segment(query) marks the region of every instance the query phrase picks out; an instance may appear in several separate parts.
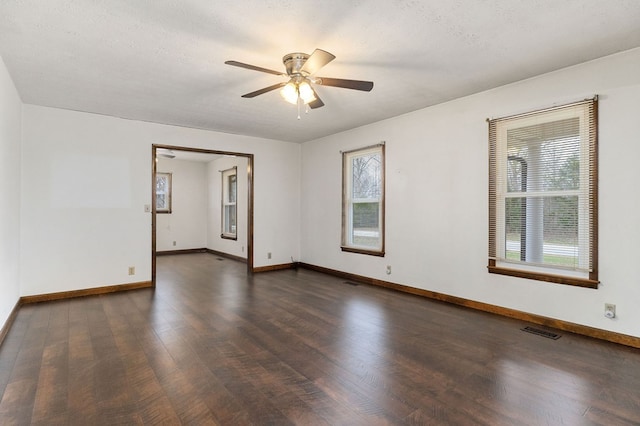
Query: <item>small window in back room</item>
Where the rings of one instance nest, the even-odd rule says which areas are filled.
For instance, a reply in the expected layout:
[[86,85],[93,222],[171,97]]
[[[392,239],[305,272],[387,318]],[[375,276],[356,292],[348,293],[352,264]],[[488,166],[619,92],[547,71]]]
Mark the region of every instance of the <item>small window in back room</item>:
[[172,209],[171,197],[172,193],[172,173],[156,173],[155,197],[155,201],[156,213],[171,213]]
[[222,228],[221,237],[227,239],[237,239],[237,167],[233,167],[233,168],[222,171]]

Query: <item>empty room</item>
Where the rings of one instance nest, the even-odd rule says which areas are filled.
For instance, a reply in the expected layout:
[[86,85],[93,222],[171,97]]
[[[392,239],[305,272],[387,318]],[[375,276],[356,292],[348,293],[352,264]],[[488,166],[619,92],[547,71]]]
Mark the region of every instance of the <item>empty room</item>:
[[634,267],[640,258],[640,190],[640,30],[640,2],[620,0],[308,1],[180,1],[2,0],[0,10],[0,425],[174,424],[265,425],[588,425],[640,425],[640,281]]

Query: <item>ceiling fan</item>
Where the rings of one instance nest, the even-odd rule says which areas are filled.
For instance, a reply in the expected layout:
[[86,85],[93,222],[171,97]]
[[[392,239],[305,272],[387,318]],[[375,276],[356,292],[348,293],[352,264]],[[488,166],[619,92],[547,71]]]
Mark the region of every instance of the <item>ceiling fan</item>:
[[373,87],[373,82],[369,81],[354,80],[331,78],[315,76],[315,73],[330,62],[335,59],[335,55],[320,49],[315,49],[311,55],[304,53],[291,53],[284,56],[283,61],[286,73],[231,60],[225,62],[225,64],[281,76],[288,77],[289,81],[279,83],[242,95],[243,98],[251,98],[281,88],[281,94],[287,102],[299,105],[303,104],[313,109],[325,106],[312,86],[312,84],[364,91],[371,91]]

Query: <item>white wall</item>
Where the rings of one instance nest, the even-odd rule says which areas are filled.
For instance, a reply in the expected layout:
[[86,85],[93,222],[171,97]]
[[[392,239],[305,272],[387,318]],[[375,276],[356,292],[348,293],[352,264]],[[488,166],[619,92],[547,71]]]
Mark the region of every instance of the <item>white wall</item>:
[[20,187],[22,104],[18,94],[5,66],[4,61],[0,57],[0,329],[4,325],[20,296],[19,288],[20,276],[19,269],[20,247]]
[[[144,204],[151,204],[152,143],[255,154],[255,219],[254,246],[257,254],[273,251],[272,260],[256,254],[254,267],[281,263],[299,255],[299,167],[300,145],[278,141],[163,125],[30,105],[23,105],[23,156],[21,295],[30,295],[149,280],[151,276],[151,215],[144,212]],[[273,208],[272,188],[279,188],[278,209]],[[135,266],[137,275],[128,276],[128,266]],[[277,229],[277,239],[272,235]]]
[[[635,268],[638,263],[640,234],[640,191],[635,190],[640,180],[640,101],[640,48],[415,112],[303,144],[302,152],[302,260],[308,263],[348,272],[631,335],[640,337],[640,278]],[[491,274],[487,273],[488,219],[488,147],[486,118],[497,118],[587,98],[599,94],[599,182],[600,288],[595,290]],[[340,252],[341,210],[341,151],[369,145],[386,140],[386,256],[382,258]],[[618,318],[610,321],[603,316],[605,302],[617,304]],[[385,275],[385,265],[392,265],[392,275]]]
[[[156,214],[156,250],[161,251],[205,248],[207,244],[207,166],[204,162],[159,158],[156,171],[172,173],[172,212],[168,214]],[[175,240],[176,246],[172,245]]]
[[[248,223],[247,219],[248,207],[248,177],[247,173],[248,159],[244,157],[224,157],[207,163],[208,183],[208,219],[207,248],[242,258],[247,258],[247,245]],[[221,238],[222,227],[221,208],[222,190],[221,171],[229,169],[235,166],[237,167],[237,239],[235,240]]]

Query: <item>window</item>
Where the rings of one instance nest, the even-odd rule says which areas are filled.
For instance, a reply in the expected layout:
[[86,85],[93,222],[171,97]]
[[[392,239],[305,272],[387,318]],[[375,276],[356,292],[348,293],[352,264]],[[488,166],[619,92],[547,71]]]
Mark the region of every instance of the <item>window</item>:
[[234,168],[222,171],[222,230],[221,237],[228,239],[237,239],[237,210],[236,206],[237,198],[237,167],[232,167]]
[[384,256],[384,146],[383,144],[343,153],[343,207],[342,230],[342,250],[346,251],[380,256]]
[[171,205],[172,177],[171,173],[156,173],[155,192],[155,201],[156,213],[171,213]]
[[597,98],[586,101],[526,114],[489,121],[490,172],[489,181],[489,272],[559,283],[594,288],[598,286],[597,267]]

